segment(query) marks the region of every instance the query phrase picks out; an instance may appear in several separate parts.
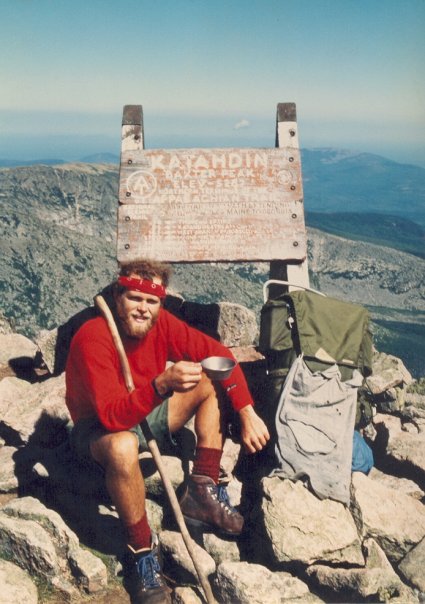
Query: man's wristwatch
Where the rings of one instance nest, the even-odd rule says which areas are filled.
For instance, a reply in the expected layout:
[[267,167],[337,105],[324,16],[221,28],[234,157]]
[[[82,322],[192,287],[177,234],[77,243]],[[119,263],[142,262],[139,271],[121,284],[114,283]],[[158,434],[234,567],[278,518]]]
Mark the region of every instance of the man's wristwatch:
[[163,400],[164,400],[171,397],[174,393],[175,392],[171,389],[167,390],[164,394],[161,394],[158,389],[154,378],[151,383],[154,390],[157,396]]

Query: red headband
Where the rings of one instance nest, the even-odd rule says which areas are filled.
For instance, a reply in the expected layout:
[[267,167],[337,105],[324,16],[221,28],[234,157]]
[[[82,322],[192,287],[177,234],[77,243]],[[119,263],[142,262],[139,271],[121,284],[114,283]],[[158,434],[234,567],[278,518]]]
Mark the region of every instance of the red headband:
[[128,289],[135,290],[143,293],[150,294],[154,295],[160,298],[164,298],[166,296],[166,292],[165,288],[161,285],[154,282],[148,279],[144,279],[125,277],[122,276],[118,278],[118,283]]

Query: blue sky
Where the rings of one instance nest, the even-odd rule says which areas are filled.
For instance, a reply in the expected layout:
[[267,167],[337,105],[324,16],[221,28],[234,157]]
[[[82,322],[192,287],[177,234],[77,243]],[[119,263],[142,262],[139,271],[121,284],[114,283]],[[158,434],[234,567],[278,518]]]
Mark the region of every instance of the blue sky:
[[290,101],[297,105],[301,147],[337,147],[378,153],[401,162],[425,165],[425,0],[0,0],[0,158],[36,159],[50,157],[76,159],[95,152],[119,153],[121,116],[123,104],[144,105],[146,147],[235,146],[274,146],[276,103]]

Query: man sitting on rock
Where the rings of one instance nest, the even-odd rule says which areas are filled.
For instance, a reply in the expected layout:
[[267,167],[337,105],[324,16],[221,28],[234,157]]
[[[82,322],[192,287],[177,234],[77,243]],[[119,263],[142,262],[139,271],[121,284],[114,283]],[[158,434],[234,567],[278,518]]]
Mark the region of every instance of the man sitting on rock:
[[233,358],[231,352],[218,342],[176,318],[162,307],[169,279],[169,266],[146,261],[124,265],[114,286],[115,314],[131,369],[135,388],[130,394],[125,385],[117,352],[104,317],[97,317],[86,322],[73,337],[66,368],[67,403],[74,423],[72,441],[79,458],[93,460],[103,468],[107,488],[125,530],[128,545],[138,574],[137,587],[132,603],[170,602],[169,590],[163,578],[158,562],[158,552],[146,517],[144,481],[139,464],[138,452],[147,446],[139,424],[146,418],[160,448],[173,442],[172,434],[178,432],[193,415],[197,442],[192,473],[180,502],[183,514],[188,523],[228,535],[237,536],[243,529],[243,518],[229,503],[225,487],[219,484],[219,471],[224,441],[225,412],[229,400],[240,419],[242,445],[248,453],[260,451],[269,439],[267,428],[253,408],[253,401],[241,369],[236,365],[231,377],[218,384],[210,381],[202,371],[200,360],[210,356],[224,356]]

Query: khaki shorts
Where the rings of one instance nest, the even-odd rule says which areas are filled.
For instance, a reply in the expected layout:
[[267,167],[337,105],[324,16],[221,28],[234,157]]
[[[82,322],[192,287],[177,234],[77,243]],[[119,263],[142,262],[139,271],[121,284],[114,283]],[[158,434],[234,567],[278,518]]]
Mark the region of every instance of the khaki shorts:
[[[70,435],[71,445],[80,462],[92,464],[94,463],[90,450],[90,444],[93,439],[105,434],[111,433],[100,423],[97,417],[93,418],[80,419],[73,427]],[[149,414],[146,419],[152,434],[156,441],[160,450],[167,452],[175,448],[176,443],[169,431],[168,416],[168,398]],[[129,429],[137,435],[139,442],[139,452],[148,451],[148,446],[139,424]]]

